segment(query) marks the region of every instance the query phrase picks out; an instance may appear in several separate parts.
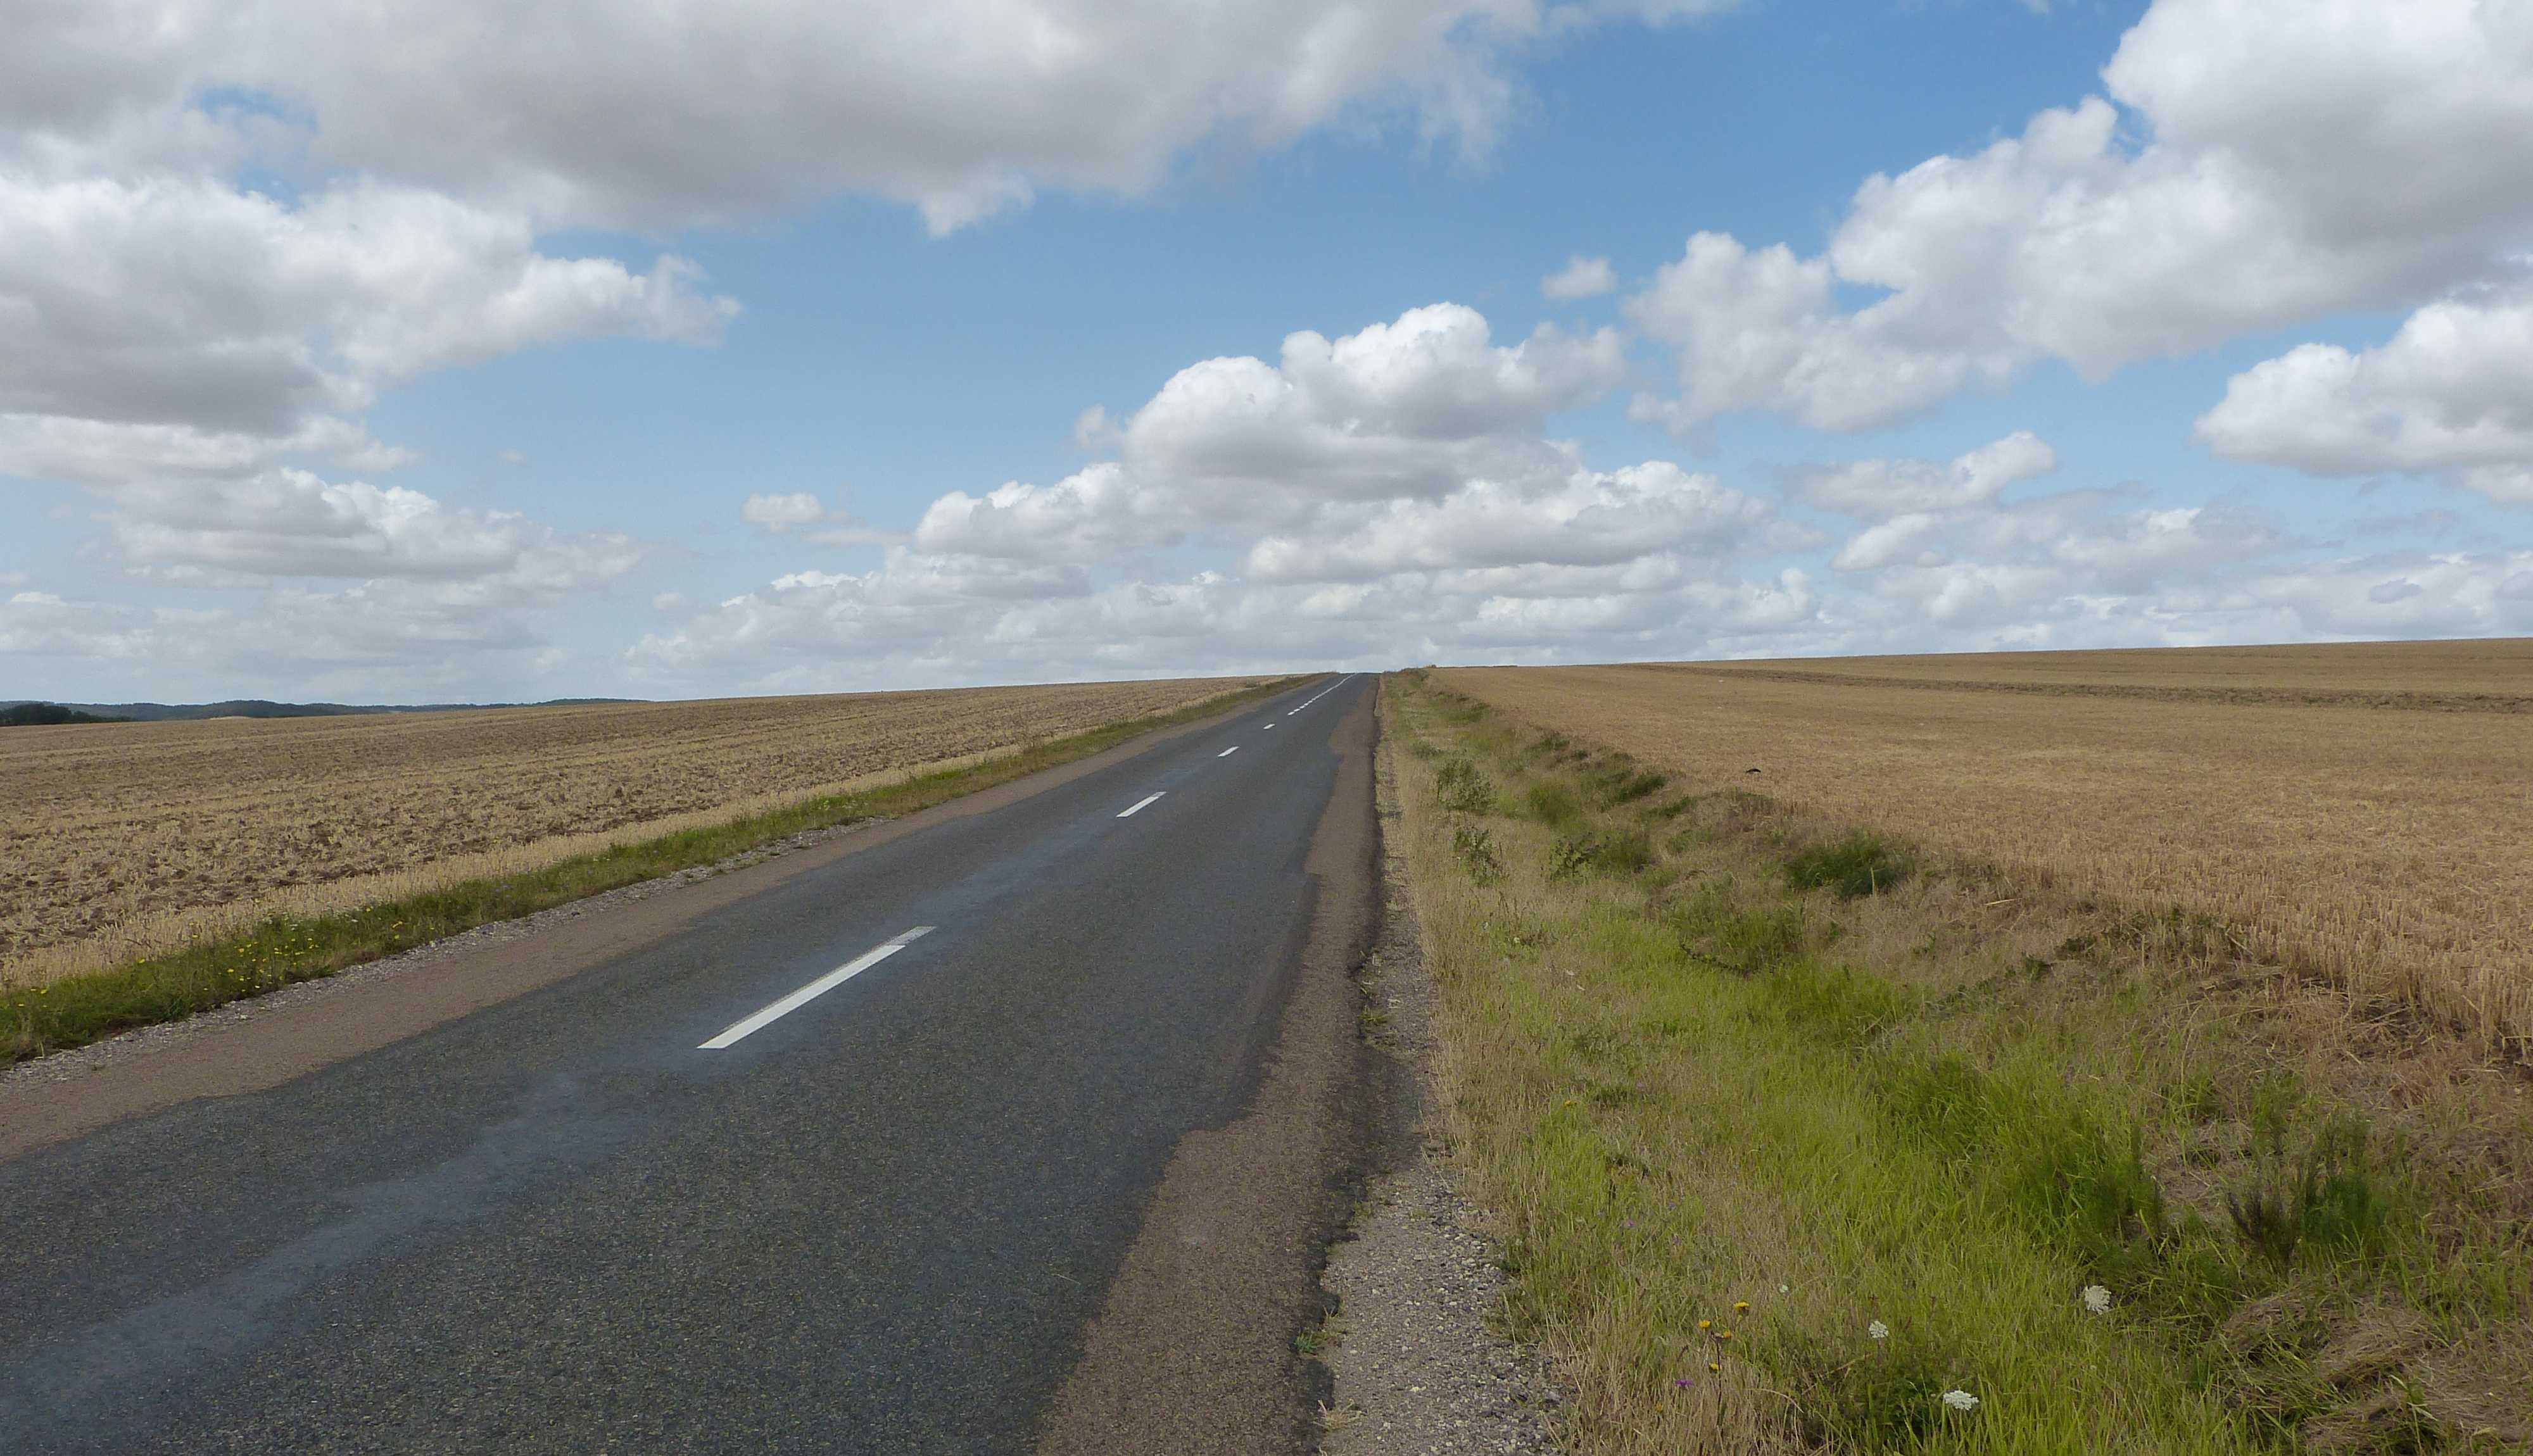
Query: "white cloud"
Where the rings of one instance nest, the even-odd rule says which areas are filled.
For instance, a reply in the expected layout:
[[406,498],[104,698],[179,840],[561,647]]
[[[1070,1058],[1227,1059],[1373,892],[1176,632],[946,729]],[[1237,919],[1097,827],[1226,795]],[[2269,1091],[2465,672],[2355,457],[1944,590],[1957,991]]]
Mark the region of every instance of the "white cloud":
[[1618,290],[1619,281],[1610,261],[1605,257],[1586,257],[1574,255],[1563,268],[1543,278],[1541,284],[1542,296],[1552,301],[1571,301],[1601,296]]
[[305,428],[313,415],[365,408],[378,388],[425,371],[560,339],[613,334],[701,343],[714,338],[736,305],[695,293],[690,265],[669,257],[641,275],[609,259],[555,259],[538,254],[525,223],[425,193],[366,184],[321,195],[295,207],[210,181],[162,178],[39,183],[0,173],[0,413],[280,437]]
[[[1679,395],[1640,400],[1640,412],[1683,428],[1736,409],[1779,410],[1819,429],[1854,430],[1889,422],[1972,385],[2000,383],[2039,359],[2061,359],[2089,376],[2341,310],[2410,303],[2501,271],[2533,226],[2533,8],[2513,0],[2156,0],[2103,72],[2107,95],[2038,114],[2022,133],[1969,156],[1939,156],[1899,175],[1868,178],[1819,258],[1702,233],[1628,307],[1640,329],[1679,350]],[[1843,306],[1842,289],[1879,294],[1856,309]]]
[[1146,490],[1119,463],[1102,461],[1049,487],[1010,482],[978,498],[954,490],[929,504],[913,533],[916,547],[928,553],[1013,559],[1093,560],[1142,548],[1171,544],[1182,536],[1191,516],[1165,490]]
[[1671,463],[1658,461],[1608,473],[1577,471],[1561,481],[1515,484],[1478,479],[1438,499],[1395,498],[1367,511],[1337,511],[1315,522],[1310,534],[1266,536],[1249,549],[1244,571],[1254,581],[1367,580],[1409,572],[1469,571],[1488,568],[1620,565],[1684,550],[1719,558],[1765,528],[1770,514],[1762,503],[1723,487],[1711,477],[1688,475]]
[[264,581],[281,576],[425,583],[449,600],[485,606],[555,604],[571,594],[609,584],[640,565],[650,549],[615,532],[566,535],[514,512],[458,510],[413,489],[328,482],[306,471],[280,470],[247,480],[120,487],[106,493],[111,539],[122,560],[194,582]]
[[1818,506],[1866,519],[1978,506],[1992,502],[2009,485],[2053,473],[2059,464],[2054,449],[2031,432],[2019,432],[1942,464],[1915,460],[1870,459],[1815,474],[1802,481],[1802,494]]
[[2232,459],[2288,465],[2315,474],[2343,476],[2383,472],[2452,472],[2462,484],[2504,502],[2533,504],[2533,290],[2517,289],[2498,296],[2441,301],[2411,315],[2386,344],[2357,352],[2332,345],[2305,344],[2232,378],[2221,402],[2198,420],[2196,437],[2218,454]]
[[427,690],[472,696],[495,674],[534,678],[560,661],[551,636],[562,609],[623,582],[653,554],[649,545],[617,533],[564,533],[516,513],[456,508],[409,488],[329,482],[302,470],[277,470],[240,480],[193,480],[101,489],[109,555],[132,581],[213,590],[215,605],[151,608],[130,591],[102,601],[44,591],[20,592],[0,610],[0,657],[47,661],[51,671],[88,677],[111,694],[366,692],[403,700]]
[[1625,376],[1622,344],[1613,329],[1576,337],[1544,325],[1519,345],[1497,346],[1484,317],[1466,306],[1440,303],[1333,340],[1307,330],[1284,339],[1280,367],[1253,358],[1210,359],[1176,374],[1124,427],[1123,460],[1140,480],[1168,482],[1173,495],[1205,520],[1273,523],[1327,500],[1438,495],[1478,475],[1527,472],[1555,454],[1538,437],[1546,417],[1601,397]]
[[1196,537],[1243,540],[1262,530],[1324,530],[1347,509],[1405,499],[1438,499],[1480,479],[1560,488],[1577,467],[1569,453],[1540,437],[1549,415],[1599,398],[1624,375],[1619,335],[1607,329],[1580,338],[1544,326],[1516,346],[1496,345],[1484,316],[1464,306],[1440,303],[1332,340],[1308,330],[1286,336],[1278,365],[1253,357],[1212,358],[1180,371],[1119,428],[1096,422],[1120,452],[1051,486],[1013,482],[979,496],[953,491],[932,502],[913,535],[920,551],[1020,559],[1085,561],[1176,545]]
[[668,0],[634,10],[575,0],[524,8],[480,0],[347,6],[309,0],[96,0],[13,14],[12,46],[0,66],[0,121],[25,133],[27,150],[125,157],[166,151],[203,95],[247,95],[254,118],[287,117],[290,139],[320,164],[398,178],[528,210],[548,224],[670,225],[756,216],[848,191],[913,203],[936,231],[968,224],[1054,188],[1134,195],[1152,187],[1181,153],[1214,141],[1270,148],[1330,125],[1397,114],[1425,138],[1484,150],[1515,102],[1506,56],[1550,33],[1610,17],[1661,23],[1719,8],[1702,0],[1551,8],[1540,0],[1244,0],[1204,7],[1147,3],[1081,6],[1060,0],[948,0],[912,10],[871,0]]
[[804,493],[780,495],[751,494],[743,503],[740,512],[742,519],[771,534],[782,534],[825,519],[827,514],[825,507],[814,494]]
[[828,509],[814,494],[804,492],[780,495],[753,494],[741,504],[741,517],[768,535],[783,535],[814,525],[822,529],[805,531],[802,538],[814,544],[836,547],[886,545],[902,540],[902,534],[872,528],[867,520],[840,508]]
[[[2290,544],[2260,518],[2238,510],[2209,506],[2152,507],[2134,491],[2068,490],[2004,501],[2005,489],[2057,471],[2058,454],[2035,435],[2022,431],[1944,462],[1875,458],[1816,472],[1798,483],[1810,502],[1865,523],[1832,555],[1831,566],[1891,610],[1901,645],[1909,629],[1956,634],[2012,633],[2026,624],[2078,618],[2103,602],[2148,602],[2273,555]],[[1975,637],[1961,645],[2004,645]]]

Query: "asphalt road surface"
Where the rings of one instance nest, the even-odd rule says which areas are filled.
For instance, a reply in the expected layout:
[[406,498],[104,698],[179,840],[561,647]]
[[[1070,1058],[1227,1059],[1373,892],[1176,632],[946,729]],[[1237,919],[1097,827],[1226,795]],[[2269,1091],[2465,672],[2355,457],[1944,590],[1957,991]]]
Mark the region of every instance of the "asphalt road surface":
[[[451,1451],[1019,1452],[1035,1444],[1184,1140],[1235,1121],[1258,1094],[1325,886],[1304,864],[1345,777],[1333,736],[1368,710],[1370,677],[1322,680],[1042,786],[782,872],[564,976],[260,1090],[166,1105],[0,1161],[0,1451],[56,1453]],[[390,980],[338,998],[386,996]]]

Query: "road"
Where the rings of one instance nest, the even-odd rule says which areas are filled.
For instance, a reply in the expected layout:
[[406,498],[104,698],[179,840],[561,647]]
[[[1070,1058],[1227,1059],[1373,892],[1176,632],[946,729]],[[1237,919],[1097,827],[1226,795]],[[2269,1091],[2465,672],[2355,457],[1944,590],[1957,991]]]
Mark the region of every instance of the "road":
[[[1369,775],[1340,768],[1369,741],[1370,677],[1323,679],[1236,715],[855,844],[756,867],[740,888],[678,890],[701,908],[649,911],[656,925],[567,974],[263,1088],[160,1106],[0,1161],[0,1450],[48,1453],[458,1451],[1016,1452],[1036,1449],[1068,1398],[1080,1431],[1195,1391],[1133,1393],[1138,1345],[1170,1346],[1174,1275],[1145,1278],[1142,1313],[1118,1313],[1143,1241],[1153,1209],[1209,1197],[1182,1150],[1238,1124],[1297,1051],[1290,1008],[1331,887],[1308,867],[1334,821],[1370,826]],[[1258,1308],[1182,1311],[1227,1332],[1295,1318],[1293,1232],[1317,1215],[1264,1209],[1287,1253],[1257,1255]],[[1288,1444],[1291,1370],[1250,1370],[1261,1450]],[[1338,1134],[1291,1154],[1315,1165],[1277,1187],[1325,1187]],[[193,1057],[257,1055],[253,1025]],[[1205,1450],[1146,1431],[1117,1446]],[[334,998],[393,998],[392,979]]]

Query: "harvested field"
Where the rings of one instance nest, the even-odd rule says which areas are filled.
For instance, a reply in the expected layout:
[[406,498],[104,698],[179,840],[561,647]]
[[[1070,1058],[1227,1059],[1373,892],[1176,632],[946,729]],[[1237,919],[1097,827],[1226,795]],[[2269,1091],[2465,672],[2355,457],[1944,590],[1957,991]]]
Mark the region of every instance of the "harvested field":
[[718,701],[512,709],[341,718],[29,728],[0,733],[0,983],[31,983],[157,953],[279,909],[301,914],[334,910],[469,877],[517,871],[607,844],[848,788],[1231,693],[1259,679],[1193,679]]
[[2134,909],[2206,911],[2230,923],[2250,953],[2323,975],[2363,995],[2395,997],[2472,1032],[2533,1052],[2533,641],[2504,641],[1444,670],[1435,680],[1542,728],[1564,730],[1712,786],[1732,785]]

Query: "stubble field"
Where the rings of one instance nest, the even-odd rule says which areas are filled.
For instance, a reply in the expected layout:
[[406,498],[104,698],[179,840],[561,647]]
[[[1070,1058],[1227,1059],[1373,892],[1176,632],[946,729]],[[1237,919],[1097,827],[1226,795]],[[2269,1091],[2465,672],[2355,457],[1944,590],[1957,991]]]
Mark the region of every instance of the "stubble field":
[[2141,910],[2180,909],[2221,916],[2249,953],[2310,970],[2365,994],[2394,997],[2524,1054],[2533,1028],[2533,642],[2516,640],[1437,671],[1435,681],[1539,727],[1566,731],[1706,784],[1738,783],[1784,802]]
[[610,844],[874,783],[1129,719],[1169,712],[1251,685],[1244,677],[691,702],[511,709],[346,718],[85,726],[9,729],[0,742],[0,983],[32,984],[155,954],[276,911],[321,913],[481,875],[510,873]]

